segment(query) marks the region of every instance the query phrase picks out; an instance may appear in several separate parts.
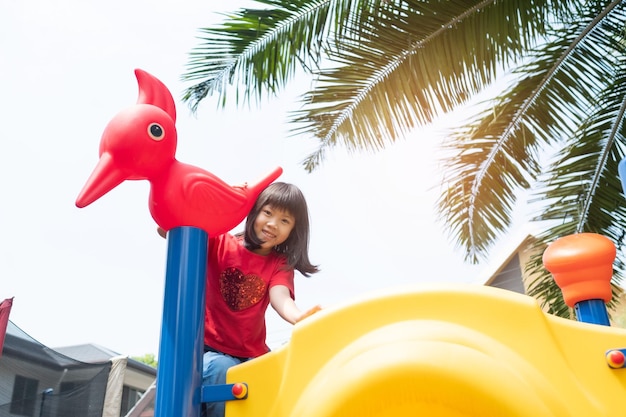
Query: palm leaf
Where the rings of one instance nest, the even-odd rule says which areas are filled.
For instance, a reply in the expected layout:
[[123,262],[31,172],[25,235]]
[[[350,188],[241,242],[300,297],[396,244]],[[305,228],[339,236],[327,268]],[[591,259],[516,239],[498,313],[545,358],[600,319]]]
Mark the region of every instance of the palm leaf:
[[186,81],[202,80],[187,89],[183,97],[195,111],[200,102],[209,95],[218,94],[218,102],[225,106],[228,86],[235,86],[236,102],[248,102],[253,94],[257,99],[266,94],[274,95],[292,78],[299,68],[309,74],[319,66],[332,34],[342,33],[346,24],[354,19],[360,19],[366,11],[379,4],[381,0],[257,0],[256,3],[269,6],[264,9],[243,9],[226,16],[226,20],[216,27],[202,28],[201,44],[191,52],[187,70],[182,78]]
[[[493,101],[494,105],[481,113],[475,123],[454,132],[446,149],[451,156],[444,167],[446,187],[439,201],[439,208],[445,222],[451,226],[451,235],[460,237],[459,243],[465,250],[467,259],[475,262],[488,255],[488,250],[501,233],[509,227],[513,210],[520,190],[528,190],[541,170],[541,152],[552,146],[559,146],[564,137],[573,137],[606,85],[613,75],[613,66],[604,58],[607,51],[614,51],[617,44],[612,36],[607,36],[607,29],[612,34],[610,12],[601,17],[592,12],[586,19],[583,15],[575,21],[556,24],[559,30],[549,31],[546,43],[538,47],[515,71],[518,76],[515,84]],[[555,188],[566,190],[562,185],[571,179],[564,178]]]
[[[305,169],[311,171],[321,163],[326,149],[340,143],[351,150],[380,149],[403,136],[417,125],[428,124],[437,115],[448,111],[466,102],[470,96],[480,91],[491,82],[497,73],[498,63],[507,63],[513,56],[530,47],[529,43],[543,31],[545,24],[537,15],[542,16],[544,4],[538,5],[533,19],[513,8],[500,7],[492,1],[460,2],[429,2],[407,1],[379,11],[376,18],[348,31],[330,52],[330,59],[338,66],[320,69],[313,89],[303,96],[303,108],[293,113],[293,134],[314,134],[319,140],[320,148],[304,160]],[[489,28],[486,34],[478,28]]]

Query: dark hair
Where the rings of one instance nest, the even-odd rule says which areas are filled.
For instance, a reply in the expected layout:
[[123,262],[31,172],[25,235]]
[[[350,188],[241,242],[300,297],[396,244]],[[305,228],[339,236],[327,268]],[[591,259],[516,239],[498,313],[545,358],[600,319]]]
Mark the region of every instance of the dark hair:
[[244,235],[246,247],[252,250],[259,248],[262,243],[254,232],[254,223],[262,208],[267,205],[276,209],[288,211],[295,219],[295,225],[287,240],[273,249],[286,256],[289,267],[299,271],[303,275],[307,277],[319,271],[318,267],[310,263],[308,255],[309,233],[309,218],[307,205],[304,195],[298,187],[292,184],[276,182],[271,184],[259,195],[254,206],[247,216]]

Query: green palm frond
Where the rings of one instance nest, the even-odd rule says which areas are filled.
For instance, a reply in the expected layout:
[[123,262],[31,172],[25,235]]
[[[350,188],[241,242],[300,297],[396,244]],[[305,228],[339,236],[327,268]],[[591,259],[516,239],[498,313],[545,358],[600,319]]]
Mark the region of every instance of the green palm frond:
[[380,0],[255,0],[267,8],[251,9],[246,8],[225,16],[225,21],[216,27],[202,28],[201,45],[191,51],[186,73],[182,77],[184,81],[201,81],[186,90],[183,97],[195,111],[201,101],[210,95],[217,94],[222,105],[226,103],[227,87],[234,86],[237,102],[248,102],[253,95],[258,99],[266,94],[275,95],[300,69],[309,74],[318,69],[337,36],[345,32],[350,25],[356,25],[388,2]]
[[[331,51],[330,58],[338,66],[320,69],[314,89],[303,96],[303,109],[293,113],[294,134],[312,133],[319,139],[319,149],[303,161],[306,170],[313,171],[323,160],[324,151],[339,143],[351,150],[380,149],[403,136],[417,125],[427,124],[436,116],[455,108],[494,80],[499,63],[505,63],[522,50],[530,47],[529,42],[542,32],[545,22],[521,16],[513,10],[495,6],[493,1],[481,1],[470,5],[466,2],[399,2],[404,8],[395,7],[380,10],[375,19],[362,24],[344,35]],[[490,28],[488,33],[481,32],[478,28]]]
[[[546,43],[525,58],[525,63],[516,69],[517,83],[495,100],[492,108],[487,108],[470,126],[456,130],[448,142],[447,151],[450,156],[444,169],[444,190],[439,201],[439,207],[445,221],[450,227],[451,233],[465,250],[467,259],[475,262],[488,255],[488,250],[496,239],[510,224],[510,215],[520,191],[529,189],[539,174],[540,153],[550,146],[560,146],[567,137],[575,137],[585,119],[614,75],[614,65],[604,57],[617,46],[613,36],[607,37],[605,32],[613,30],[609,12],[602,16],[592,13],[586,18],[582,17],[573,22],[563,22]],[[571,177],[562,177],[554,187],[562,191],[567,189],[564,185],[571,181]],[[582,171],[573,171],[573,175],[587,175]]]
[[229,16],[226,22],[215,28],[203,28],[202,44],[192,52],[185,81],[201,81],[187,90],[184,97],[194,109],[208,95],[218,94],[220,103],[225,105],[227,86],[235,86],[236,102],[275,93],[300,69],[313,73],[318,82],[312,91],[304,94],[302,110],[293,114],[294,133],[315,135],[320,141],[319,151],[304,161],[308,171],[317,167],[327,146],[341,143],[355,149],[379,148],[401,136],[417,124],[427,124],[433,117],[458,105],[493,80],[497,68],[531,45],[535,38],[542,33],[551,10],[549,1],[528,1],[527,7],[492,0],[474,1],[325,0],[259,0],[269,9],[244,9]]
[[[585,61],[586,91],[580,91],[577,98],[580,113],[586,113],[569,136],[564,135],[558,140],[559,150],[554,161],[547,169],[542,180],[538,182],[535,191],[536,199],[550,203],[534,220],[570,224],[568,233],[576,233],[586,231],[607,234],[616,244],[620,244],[624,221],[624,198],[617,173],[617,165],[625,154],[624,117],[626,113],[626,62],[621,34],[623,21],[626,17],[626,7],[609,16],[590,33],[589,43],[600,52],[594,55],[591,50],[581,47],[578,59],[572,60],[579,69]],[[565,62],[563,71],[567,71],[569,67]],[[592,59],[583,60],[586,55]],[[586,92],[587,98],[580,98]],[[602,64],[595,65],[596,59]],[[575,90],[576,84],[569,89]]]
[[240,87],[244,87],[243,100],[249,100],[252,93],[258,98],[266,93],[274,94],[278,90],[293,76],[299,65],[310,71],[319,64],[324,41],[330,30],[329,26],[333,21],[330,8],[331,4],[337,3],[335,11],[339,16],[345,12],[343,8],[351,8],[350,1],[333,2],[328,0],[299,0],[289,1],[259,0],[258,4],[264,4],[271,7],[267,9],[242,9],[228,16],[226,21],[215,28],[202,28],[201,44],[191,52],[187,71],[183,76],[183,80],[202,80],[197,84],[189,87],[185,93],[183,99],[190,102],[191,108],[196,109],[200,101],[209,95],[218,94],[220,103],[224,104],[226,100],[226,90],[229,85],[235,85],[238,102]]

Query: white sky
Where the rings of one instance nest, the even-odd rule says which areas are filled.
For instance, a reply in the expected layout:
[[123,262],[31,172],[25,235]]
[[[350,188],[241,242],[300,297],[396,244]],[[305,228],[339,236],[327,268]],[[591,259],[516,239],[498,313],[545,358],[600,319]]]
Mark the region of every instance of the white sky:
[[[148,211],[148,182],[126,182],[85,209],[75,208],[74,201],[97,161],[101,131],[114,114],[137,101],[137,84],[132,70],[140,67],[161,79],[179,99],[185,86],[179,81],[191,49],[197,44],[198,29],[221,19],[214,12],[236,10],[242,1],[155,1],[3,0],[0,16],[0,79],[2,132],[0,158],[0,299],[15,297],[10,319],[30,335],[51,348],[92,342],[131,356],[158,352],[165,269],[166,242],[155,233],[156,226]],[[440,176],[437,170],[436,146],[442,136],[435,127],[417,131],[409,138],[381,153],[348,155],[339,148],[330,154],[326,163],[314,174],[306,174],[299,164],[316,143],[306,138],[289,138],[285,122],[288,111],[298,108],[294,98],[307,87],[297,83],[279,97],[252,111],[230,107],[224,111],[207,102],[194,117],[185,104],[178,101],[178,160],[205,168],[231,184],[252,181],[278,165],[286,170],[280,180],[297,184],[308,198],[312,226],[310,258],[323,269],[311,278],[296,277],[296,300],[303,309],[318,303],[327,308],[345,302],[362,293],[413,282],[485,282],[487,266],[466,266],[436,219],[435,204]],[[271,310],[268,314],[268,342],[272,347],[288,339],[290,330]]]

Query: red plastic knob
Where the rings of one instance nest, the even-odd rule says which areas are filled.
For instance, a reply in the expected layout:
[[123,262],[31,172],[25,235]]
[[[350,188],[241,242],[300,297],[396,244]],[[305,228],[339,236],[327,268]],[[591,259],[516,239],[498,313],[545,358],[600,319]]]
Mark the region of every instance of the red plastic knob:
[[615,369],[623,367],[626,359],[624,354],[622,351],[618,350],[610,350],[612,351],[607,352],[606,357],[607,362],[610,367]]
[[231,391],[234,397],[238,399],[246,398],[247,394],[247,385],[242,383],[234,383],[232,387]]

